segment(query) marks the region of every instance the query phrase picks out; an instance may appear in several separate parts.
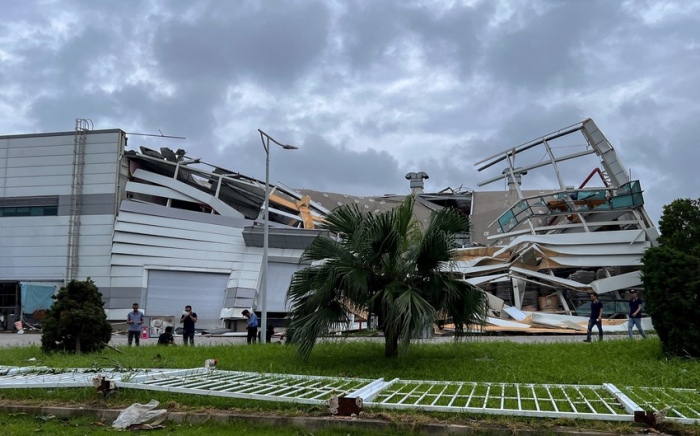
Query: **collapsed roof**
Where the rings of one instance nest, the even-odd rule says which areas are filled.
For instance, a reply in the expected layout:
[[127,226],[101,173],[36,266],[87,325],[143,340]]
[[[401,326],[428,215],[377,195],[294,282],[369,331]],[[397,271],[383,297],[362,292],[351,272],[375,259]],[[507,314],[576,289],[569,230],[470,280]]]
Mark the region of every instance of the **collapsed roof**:
[[[472,233],[484,231],[488,244],[473,247],[468,234],[462,235],[458,261],[449,267],[466,279],[518,308],[535,306],[539,297],[553,295],[559,298],[563,312],[570,313],[577,293],[595,292],[619,296],[618,291],[641,286],[639,268],[644,250],[655,244],[658,233],[644,209],[643,191],[639,181],[631,179],[610,143],[590,118],[578,123],[492,155],[476,163],[478,172],[505,165],[505,170],[478,184],[482,186],[499,181],[506,181],[513,195],[504,197],[510,206],[498,206],[503,212],[484,229],[472,229]],[[186,156],[186,151],[163,148],[158,151],[141,147],[141,153],[128,151],[130,179],[126,187],[131,199],[165,204],[179,208],[211,213],[251,221],[243,233],[247,245],[258,246],[262,243],[259,224],[264,214],[265,182]],[[323,220],[324,214],[341,205],[352,204],[370,212],[381,212],[394,207],[403,200],[404,195],[391,195],[362,197],[304,189],[296,190],[277,184],[270,187],[270,204],[271,246],[282,248],[304,248],[319,231],[313,231]],[[480,193],[469,189],[447,189],[434,193],[423,193],[423,181],[429,175],[420,172],[406,174],[416,199],[415,214],[419,220],[427,222],[432,211],[452,206],[475,218],[485,206],[474,202]],[[521,185],[526,174],[528,179],[540,177],[555,190],[524,190]],[[163,188],[176,186],[182,196],[162,195]],[[554,173],[545,179],[537,171],[547,167]],[[534,154],[545,157],[528,162],[527,157]],[[581,152],[558,154],[580,146]],[[584,160],[594,163],[589,168]]]
[[[517,308],[534,308],[537,302],[533,298],[527,299],[527,291],[540,298],[544,295],[557,297],[559,305],[553,310],[572,315],[570,304],[583,300],[586,293],[610,294],[611,300],[622,298],[620,291],[641,287],[642,281],[639,269],[644,251],[655,244],[658,233],[646,212],[640,182],[630,178],[613,147],[590,118],[581,122],[493,155],[476,163],[479,172],[504,162],[507,168],[500,174],[481,182],[479,186],[506,179],[516,193],[517,200],[489,225],[493,232],[486,247],[472,247],[459,250],[459,259],[455,267],[469,282],[493,291]],[[549,167],[553,172],[559,188],[530,195],[523,192],[519,182],[522,176],[542,167]],[[597,157],[597,166],[574,187],[566,184],[573,174],[562,169],[562,162],[576,160],[574,173],[582,174],[578,161],[588,155]],[[579,139],[583,136],[583,151],[557,156],[553,143],[575,137]],[[546,158],[528,165],[516,166],[515,161],[527,152],[535,151]]]

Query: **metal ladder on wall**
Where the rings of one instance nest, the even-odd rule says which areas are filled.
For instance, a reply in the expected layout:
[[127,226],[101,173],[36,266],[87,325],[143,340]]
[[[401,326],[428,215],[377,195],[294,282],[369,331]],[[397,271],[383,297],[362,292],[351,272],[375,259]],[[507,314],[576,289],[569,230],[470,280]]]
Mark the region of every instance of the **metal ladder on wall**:
[[72,187],[70,199],[69,218],[67,262],[65,281],[66,283],[76,278],[78,273],[80,237],[82,198],[84,179],[85,149],[86,141],[86,132],[93,129],[93,124],[91,120],[87,119],[75,119],[75,131],[73,155],[73,168]]

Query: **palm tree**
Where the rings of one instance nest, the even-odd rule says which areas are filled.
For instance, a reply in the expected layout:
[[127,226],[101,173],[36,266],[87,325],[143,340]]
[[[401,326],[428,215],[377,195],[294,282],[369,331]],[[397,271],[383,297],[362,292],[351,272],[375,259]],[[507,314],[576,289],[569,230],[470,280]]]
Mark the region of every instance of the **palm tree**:
[[318,337],[340,322],[347,322],[348,306],[377,315],[385,336],[385,357],[397,357],[400,343],[405,351],[412,336],[426,328],[431,328],[438,314],[446,314],[453,320],[457,333],[462,333],[463,326],[479,319],[485,312],[485,295],[477,288],[455,277],[447,268],[455,253],[455,234],[467,232],[469,220],[457,210],[446,208],[433,213],[424,232],[413,214],[414,196],[409,196],[402,204],[392,210],[377,214],[362,212],[356,205],[342,206],[325,216],[326,223],[322,226],[336,237],[320,235],[304,251],[300,262],[312,265],[295,272],[288,292],[291,320],[289,342],[298,345],[300,357],[308,358]]

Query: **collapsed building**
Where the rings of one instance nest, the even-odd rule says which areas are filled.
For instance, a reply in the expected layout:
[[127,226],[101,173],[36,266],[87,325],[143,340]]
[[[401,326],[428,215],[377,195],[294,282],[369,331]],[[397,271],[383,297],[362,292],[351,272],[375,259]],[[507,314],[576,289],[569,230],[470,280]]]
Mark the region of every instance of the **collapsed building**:
[[[485,247],[471,247],[460,250],[457,269],[464,274],[466,280],[496,294],[496,302],[491,304],[493,315],[514,318],[515,323],[491,317],[488,323],[500,330],[553,328],[583,330],[587,319],[570,315],[588,315],[590,305],[585,303],[590,292],[597,292],[605,303],[604,314],[608,317],[624,317],[627,311],[625,290],[643,290],[640,267],[644,250],[655,244],[658,232],[645,210],[641,185],[638,180],[632,180],[613,147],[591,118],[581,122],[493,155],[476,163],[480,172],[502,162],[508,164],[501,174],[481,182],[480,187],[505,178],[517,195],[517,199],[487,227],[495,232],[486,238],[490,241]],[[549,167],[559,187],[550,191],[526,192],[520,189],[521,176],[543,167]],[[595,156],[595,165],[579,185],[567,185],[567,173],[560,168],[566,161],[575,161],[575,167],[580,168],[579,160],[587,156]],[[579,140],[583,136],[584,151],[555,156],[553,142],[573,138]],[[516,159],[527,151],[542,151],[543,159],[525,166],[515,166]],[[605,329],[624,330],[623,322],[609,321]],[[550,314],[532,313],[538,309]],[[568,316],[555,315],[550,312],[559,312]],[[646,328],[652,327],[647,318]]]
[[[186,304],[191,304],[199,316],[198,328],[215,328],[224,325],[235,328],[242,308],[257,308],[263,272],[265,182],[191,157],[181,148],[127,150],[128,134],[121,130],[93,130],[90,121],[78,119],[73,132],[0,136],[0,328],[11,328],[15,319],[39,320],[55,289],[73,279],[92,278],[102,293],[109,320],[122,320],[136,301],[150,318],[155,332],[174,320]],[[540,309],[574,316],[584,294],[593,290],[620,300],[623,291],[641,286],[639,267],[643,250],[654,243],[657,231],[645,211],[640,182],[631,180],[609,143],[590,119],[480,161],[479,171],[505,165],[503,172],[482,183],[508,182],[508,190],[482,191],[462,188],[425,192],[426,172],[406,174],[416,199],[415,218],[426,223],[432,211],[452,206],[470,217],[472,229],[459,237],[459,259],[450,268],[492,295],[490,324],[504,328],[532,328],[533,312]],[[288,187],[279,183],[270,186],[267,282],[267,309],[272,324],[281,324],[286,312],[286,290],[304,249],[319,233],[324,214],[343,204],[357,204],[361,209],[378,213],[399,205],[405,195],[355,196]],[[562,163],[587,156],[598,157],[597,166],[577,189],[566,184]],[[559,188],[549,190],[523,190],[521,177],[543,166],[552,167]],[[558,157],[550,144],[578,133],[585,139],[584,151]],[[549,160],[518,167],[514,162],[529,150],[543,148]],[[540,319],[539,327],[554,321]],[[509,316],[521,325],[510,326]]]

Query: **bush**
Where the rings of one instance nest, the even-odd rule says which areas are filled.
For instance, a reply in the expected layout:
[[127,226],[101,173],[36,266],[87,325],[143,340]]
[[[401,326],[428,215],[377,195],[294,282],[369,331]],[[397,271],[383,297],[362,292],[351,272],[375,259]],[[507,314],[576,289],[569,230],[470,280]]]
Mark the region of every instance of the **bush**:
[[700,357],[700,259],[677,250],[663,246],[648,249],[643,258],[643,278],[645,289],[645,306],[647,313],[651,316],[654,327],[660,338],[664,352],[669,354]]
[[661,340],[663,349],[666,353],[700,358],[700,260],[700,200],[678,199],[665,206],[659,224],[662,235],[658,238],[659,247],[650,248],[644,253],[642,270],[645,289],[646,309]]
[[92,280],[89,278],[84,281],[73,280],[59,290],[54,299],[55,300],[42,325],[42,351],[47,352],[56,351],[77,352],[75,353],[101,351],[106,343],[110,340],[112,331],[111,325],[107,321],[101,294]]

